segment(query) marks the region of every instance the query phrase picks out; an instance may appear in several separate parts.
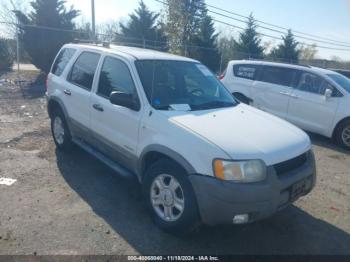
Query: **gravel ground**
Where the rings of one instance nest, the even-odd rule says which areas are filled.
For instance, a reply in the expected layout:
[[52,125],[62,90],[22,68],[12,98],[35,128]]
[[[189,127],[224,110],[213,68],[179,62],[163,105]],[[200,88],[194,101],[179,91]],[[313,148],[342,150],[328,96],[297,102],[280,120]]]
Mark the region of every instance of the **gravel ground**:
[[[328,139],[312,134],[318,169],[318,182],[314,191],[285,210],[268,219],[251,225],[239,226],[202,227],[199,231],[185,238],[178,238],[162,232],[152,223],[147,213],[136,184],[123,180],[100,162],[78,148],[69,154],[63,154],[55,150],[50,132],[43,87],[37,82],[23,89],[25,98],[19,88],[7,83],[1,84],[0,89],[0,177],[18,179],[12,186],[0,185],[0,254],[85,254],[262,254],[350,254],[350,172],[350,154],[336,147]],[[21,77],[35,80],[38,72],[28,72]],[[14,73],[0,75],[0,78],[14,78]]]

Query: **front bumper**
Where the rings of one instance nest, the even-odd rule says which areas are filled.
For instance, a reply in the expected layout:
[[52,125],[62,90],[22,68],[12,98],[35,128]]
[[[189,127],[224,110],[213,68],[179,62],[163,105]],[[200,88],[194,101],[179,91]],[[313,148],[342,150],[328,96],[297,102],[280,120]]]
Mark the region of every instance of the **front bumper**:
[[197,175],[192,175],[189,177],[196,195],[200,214],[203,223],[210,225],[225,224],[232,224],[234,216],[242,214],[248,214],[249,218],[248,223],[256,221],[270,216],[297,200],[291,197],[291,187],[297,183],[306,179],[308,187],[299,196],[303,196],[307,194],[314,188],[316,181],[316,170],[314,154],[311,151],[307,153],[307,160],[303,165],[291,171],[279,176],[277,175],[274,166],[268,167],[268,174],[266,180],[258,183],[241,184],[228,181],[222,181],[212,177]]

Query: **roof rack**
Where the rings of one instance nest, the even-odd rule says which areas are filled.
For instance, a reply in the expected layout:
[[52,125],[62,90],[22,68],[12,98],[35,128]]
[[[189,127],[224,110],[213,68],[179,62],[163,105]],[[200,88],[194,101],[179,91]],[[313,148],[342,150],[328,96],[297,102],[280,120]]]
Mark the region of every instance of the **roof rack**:
[[74,38],[73,43],[78,44],[84,44],[96,46],[107,48],[110,48],[110,42],[102,41],[97,41],[86,39],[75,39]]
[[291,63],[278,61],[266,60],[262,59],[248,58],[249,59],[244,59],[242,60],[252,61],[263,62],[274,63],[285,64],[290,65],[294,65],[303,67],[312,68],[310,67],[312,66],[303,64],[295,63]]

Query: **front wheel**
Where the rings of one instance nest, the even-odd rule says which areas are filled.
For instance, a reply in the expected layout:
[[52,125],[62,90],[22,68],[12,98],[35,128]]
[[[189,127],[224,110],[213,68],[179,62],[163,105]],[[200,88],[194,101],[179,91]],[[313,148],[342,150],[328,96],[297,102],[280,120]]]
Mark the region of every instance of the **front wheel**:
[[193,231],[199,224],[199,218],[197,204],[193,189],[185,171],[179,165],[168,159],[162,159],[153,164],[146,172],[143,187],[143,191],[146,201],[147,206],[151,213],[154,222],[161,228],[166,231],[171,233],[182,234]]
[[340,124],[336,131],[335,136],[337,143],[344,148],[348,150],[350,150],[350,120],[347,120]]

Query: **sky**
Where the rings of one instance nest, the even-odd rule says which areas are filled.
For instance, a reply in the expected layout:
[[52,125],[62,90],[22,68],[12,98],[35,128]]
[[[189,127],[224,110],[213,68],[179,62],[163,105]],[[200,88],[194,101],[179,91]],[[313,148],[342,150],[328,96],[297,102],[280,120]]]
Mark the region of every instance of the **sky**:
[[[248,15],[252,12],[256,19],[273,24],[303,32],[342,42],[349,47],[344,47],[332,45],[325,43],[318,43],[319,49],[317,56],[321,58],[329,58],[336,56],[344,60],[350,60],[350,19],[350,0],[206,0],[206,3],[217,7],[243,15]],[[128,14],[132,13],[134,9],[138,6],[139,0],[95,0],[96,20],[97,24],[114,21],[127,21]],[[67,0],[67,5],[74,5],[75,8],[81,10],[82,15],[78,20],[83,20],[86,22],[91,20],[91,0]],[[231,34],[236,37],[240,30],[220,24],[216,23],[216,29],[221,32],[227,35]],[[154,0],[144,0],[145,4],[153,11],[159,11],[164,8],[163,4],[159,3]],[[246,27],[244,23],[232,20],[209,13],[216,19],[242,27]],[[280,33],[273,32],[264,30],[260,28],[258,31],[278,37],[280,37]],[[320,46],[348,49],[344,51],[321,49]],[[276,45],[279,41],[264,37],[263,41],[271,41]],[[298,39],[299,42],[313,43],[313,41],[308,40]]]

